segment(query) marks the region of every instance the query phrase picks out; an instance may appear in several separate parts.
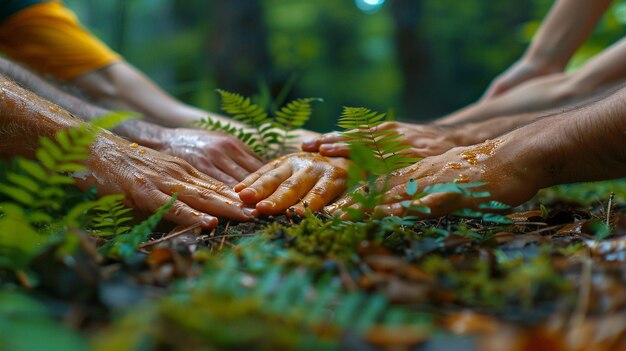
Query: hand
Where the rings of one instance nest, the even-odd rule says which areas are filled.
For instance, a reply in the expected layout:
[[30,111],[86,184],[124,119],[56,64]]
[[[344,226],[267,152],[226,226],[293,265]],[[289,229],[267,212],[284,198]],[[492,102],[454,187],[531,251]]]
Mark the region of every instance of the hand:
[[221,133],[190,129],[176,128],[178,129],[164,129],[160,142],[154,148],[159,151],[183,159],[202,172],[232,187],[247,176],[261,167],[263,163],[248,146],[233,136]]
[[[457,145],[456,141],[453,137],[450,129],[432,125],[421,125],[398,122],[386,122],[377,127],[377,130],[393,130],[402,136],[403,143],[412,147],[405,151],[413,156],[420,157],[424,157],[438,155]],[[349,157],[349,146],[347,142],[350,139],[337,132],[322,135],[316,138],[310,139],[306,141],[302,144],[302,150],[310,152],[319,152],[321,155],[331,157]]]
[[536,77],[547,75],[553,73],[562,72],[563,67],[538,64],[528,59],[522,59],[514,64],[504,72],[494,79],[486,91],[480,101],[485,101],[500,95],[521,84]]
[[[476,209],[481,201],[497,200],[509,205],[518,205],[528,200],[542,187],[540,177],[528,170],[544,169],[527,162],[531,157],[518,140],[498,139],[469,147],[455,148],[441,155],[427,158],[409,167],[393,172],[387,180],[390,190],[386,191],[381,205],[375,208],[374,213],[378,215],[418,215],[422,217],[438,217],[458,209],[467,208]],[[434,193],[412,201],[411,206],[429,206],[431,214],[408,211],[402,206],[402,201],[409,199],[406,190],[407,182],[412,179],[416,180],[420,189],[436,184],[478,182],[486,182],[484,186],[471,189],[475,191],[486,191],[490,193],[489,197],[478,199],[455,193]],[[349,207],[359,209],[359,205],[354,203],[350,195],[346,195],[325,209],[329,214],[337,214],[347,219],[344,210]],[[382,186],[385,180],[380,178],[377,185]]]
[[100,195],[115,194],[125,194],[127,205],[147,213],[152,213],[170,200],[175,192],[178,196],[170,211],[165,215],[165,219],[184,225],[200,224],[204,228],[214,228],[218,221],[214,216],[225,217],[240,221],[250,220],[256,214],[253,209],[245,208],[235,192],[227,186],[200,172],[183,160],[125,141],[106,132],[98,137],[91,150],[91,154],[86,163],[87,171],[83,174],[74,174],[78,186],[84,190],[90,186],[95,185]]
[[249,204],[256,204],[256,208],[259,213],[268,215],[279,214],[291,207],[299,214],[303,214],[306,206],[316,212],[346,190],[347,169],[350,161],[342,158],[329,158],[310,153],[294,153],[274,160],[249,176],[234,188],[243,202]]

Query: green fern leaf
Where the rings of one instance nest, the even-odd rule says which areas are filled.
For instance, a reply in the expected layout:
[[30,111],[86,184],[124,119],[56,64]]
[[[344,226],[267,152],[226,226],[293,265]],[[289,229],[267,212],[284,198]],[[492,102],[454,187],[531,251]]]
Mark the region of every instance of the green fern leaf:
[[164,216],[170,209],[176,200],[176,195],[174,195],[169,202],[160,207],[154,214],[133,228],[130,232],[116,236],[108,241],[97,250],[102,254],[108,256],[119,257],[123,259],[127,259],[133,256],[141,243],[147,240],[154,229]]
[[366,108],[358,107],[345,107],[337,125],[347,130],[344,135],[350,139],[349,143],[353,145],[358,144],[365,146],[376,159],[381,161],[366,168],[376,175],[382,175],[387,174],[395,170],[409,166],[420,160],[420,158],[413,157],[404,152],[411,147],[402,143],[402,136],[392,130],[378,130],[377,128],[385,119],[385,115]]

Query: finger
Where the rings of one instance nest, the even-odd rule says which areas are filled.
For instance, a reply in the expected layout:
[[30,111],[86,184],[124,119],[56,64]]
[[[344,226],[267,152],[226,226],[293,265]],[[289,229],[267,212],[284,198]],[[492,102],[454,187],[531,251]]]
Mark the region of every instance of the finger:
[[335,215],[342,211],[342,209],[352,206],[355,202],[353,198],[353,194],[357,192],[365,193],[365,187],[361,187],[357,189],[352,193],[343,195],[333,203],[329,205],[324,208],[324,212],[330,215]]
[[332,176],[326,176],[314,186],[299,203],[292,207],[298,214],[303,215],[306,207],[310,208],[314,212],[320,210],[328,203],[341,194],[346,190],[346,179],[342,177],[338,179]]
[[251,173],[244,169],[231,158],[227,158],[225,159],[221,159],[216,162],[218,167],[221,171],[225,173],[235,180],[232,184],[226,183],[230,186],[234,186],[247,177]]
[[313,188],[319,179],[319,176],[309,170],[303,170],[298,172],[280,184],[273,194],[257,204],[256,209],[262,214],[272,215],[281,213],[291,206],[298,203],[309,190]]
[[212,165],[202,164],[197,165],[199,171],[218,181],[222,182],[231,187],[238,184],[239,180],[234,178],[220,169]]
[[[214,228],[218,224],[218,219],[215,217],[206,213],[201,212],[192,208],[180,200],[176,200],[172,205],[169,211],[164,215],[164,219],[181,225],[190,226],[198,224],[203,228],[208,229]],[[139,207],[145,209],[151,213],[155,213],[159,208],[169,202],[172,197],[158,190],[155,190],[147,193],[141,193],[134,201]],[[141,206],[142,203],[146,206]]]
[[345,143],[334,143],[332,144],[323,144],[319,146],[319,152],[322,156],[333,157],[342,157],[349,158],[350,149],[349,144]]
[[[403,200],[410,198],[406,191],[407,183],[402,183],[404,184],[397,185],[386,191],[381,202],[381,203],[386,204],[397,202]],[[418,182],[418,186],[422,186]]]
[[246,154],[250,156],[254,159],[262,163],[261,159],[262,159],[259,155],[255,153],[253,149],[249,146],[245,144],[246,143],[240,141],[241,147],[240,149],[244,151],[245,153]]
[[240,199],[246,203],[256,203],[266,198],[276,191],[277,188],[292,175],[292,168],[289,164],[285,164],[262,175],[249,186],[239,192]]
[[191,182],[187,183],[179,182],[165,182],[159,185],[160,191],[171,196],[175,193],[178,195],[178,199],[197,210],[217,216],[226,217],[243,221],[251,219],[255,214],[253,209],[243,207],[243,204],[235,193],[231,195],[227,193],[221,194],[216,190],[196,185]]
[[[231,156],[236,163],[240,166],[244,168],[247,172],[246,177],[250,173],[256,171],[261,168],[264,164],[256,155],[251,155],[246,152],[239,152],[231,154]],[[240,180],[244,179],[245,177],[241,179]]]
[[[222,182],[220,182],[200,172],[197,172],[191,176],[187,177],[178,180],[191,184],[220,195],[232,201],[240,201],[238,194],[229,186]],[[170,185],[170,188],[179,186],[181,185]],[[175,190],[171,190],[169,191],[175,192]]]
[[218,194],[204,189],[193,189],[195,190],[178,193],[178,199],[183,202],[196,209],[215,216],[228,218],[240,221],[244,221],[251,220],[256,214],[255,209],[243,207],[243,204],[239,201],[234,201]]
[[281,165],[283,163],[279,160],[274,160],[259,169],[255,172],[249,175],[243,180],[241,182],[234,186],[234,191],[239,192],[248,187],[258,180],[262,176],[267,173],[268,173]]
[[264,164],[261,159],[250,147],[240,140],[236,139],[231,139],[230,141],[223,144],[227,155],[237,163],[241,167],[248,171],[246,175],[259,169]]
[[340,142],[344,142],[348,139],[339,132],[331,132],[333,133],[328,133],[315,138],[309,139],[303,142],[301,147],[303,151],[314,152],[318,152],[320,145],[325,144],[331,144]]

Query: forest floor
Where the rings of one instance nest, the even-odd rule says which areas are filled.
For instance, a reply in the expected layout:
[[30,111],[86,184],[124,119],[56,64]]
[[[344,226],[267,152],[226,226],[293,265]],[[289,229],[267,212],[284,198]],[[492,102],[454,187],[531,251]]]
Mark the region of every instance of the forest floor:
[[[548,191],[528,204],[508,212],[509,224],[497,224],[452,216],[385,227],[385,222],[360,226],[329,225],[330,220],[321,216],[263,218],[253,223],[223,223],[211,233],[194,228],[179,228],[157,231],[130,260],[105,259],[96,252],[93,238],[81,235],[81,249],[72,262],[54,260],[45,252],[34,260],[32,269],[41,280],[31,290],[29,280],[23,276],[19,288],[29,291],[27,295],[52,314],[41,313],[18,296],[0,292],[0,325],[16,337],[48,338],[51,349],[78,350],[86,346],[99,350],[329,349],[374,350],[626,350],[626,207],[621,196],[613,197],[603,187],[592,195],[585,193],[591,186]],[[23,316],[12,320],[9,328],[1,318]],[[13,350],[30,350],[27,342]],[[572,201],[584,197],[591,201]]]

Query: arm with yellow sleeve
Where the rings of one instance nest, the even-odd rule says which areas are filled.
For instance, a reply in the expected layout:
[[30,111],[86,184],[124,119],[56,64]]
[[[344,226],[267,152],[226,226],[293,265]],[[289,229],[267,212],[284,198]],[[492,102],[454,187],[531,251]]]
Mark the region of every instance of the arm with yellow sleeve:
[[210,115],[214,118],[227,120],[225,118],[180,102],[161,89],[142,73],[109,48],[81,25],[74,13],[65,7],[60,1],[14,0],[0,0],[0,16],[5,11],[5,16],[0,24],[0,51],[14,60],[22,63],[36,71],[76,85],[97,102],[112,108],[137,111],[157,123],[166,126],[182,126]]

